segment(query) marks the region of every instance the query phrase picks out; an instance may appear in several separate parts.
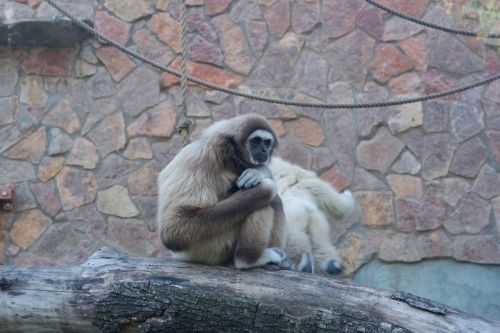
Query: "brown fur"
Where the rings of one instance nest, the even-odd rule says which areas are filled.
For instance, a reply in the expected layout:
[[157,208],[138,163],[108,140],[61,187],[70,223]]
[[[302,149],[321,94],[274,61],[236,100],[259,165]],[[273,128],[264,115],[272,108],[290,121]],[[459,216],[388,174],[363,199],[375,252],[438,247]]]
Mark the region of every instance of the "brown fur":
[[161,172],[158,179],[159,194],[158,215],[158,223],[162,242],[182,260],[214,265],[226,263],[233,252],[237,258],[251,264],[259,258],[264,250],[270,246],[284,247],[286,231],[282,204],[269,181],[264,181],[256,187],[231,193],[232,185],[245,169],[254,167],[244,147],[245,139],[258,128],[270,132],[277,142],[276,136],[265,119],[257,115],[245,115],[216,123],[208,128],[202,137],[183,148],[171,162]]

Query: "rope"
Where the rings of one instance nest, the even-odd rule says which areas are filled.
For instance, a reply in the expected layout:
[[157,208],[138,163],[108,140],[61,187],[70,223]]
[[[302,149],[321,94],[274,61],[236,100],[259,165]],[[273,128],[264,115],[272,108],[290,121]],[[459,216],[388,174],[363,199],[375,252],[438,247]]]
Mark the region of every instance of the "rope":
[[178,132],[182,137],[185,144],[189,143],[189,133],[192,122],[187,116],[187,64],[186,66],[187,60],[186,33],[186,23],[187,9],[186,0],[182,0],[181,3],[180,19],[181,25],[181,74],[180,78],[181,92],[181,102],[182,112],[180,124],[177,129]]
[[[426,101],[443,97],[458,93],[478,87],[500,79],[500,72],[482,80],[448,90],[418,97],[392,101],[385,102],[348,104],[316,103],[299,102],[268,97],[246,93],[233,89],[225,88],[197,78],[187,75],[187,80],[204,87],[237,96],[269,103],[308,108],[344,109],[363,108],[372,108],[394,106]],[[71,14],[52,0],[44,0],[73,21],[73,23],[100,39],[105,41],[125,53],[153,67],[180,78],[181,74],[175,70],[145,57],[139,53],[123,46],[112,39],[104,35],[86,23]]]
[[391,14],[420,25],[428,27],[432,29],[444,31],[444,32],[482,38],[500,38],[500,34],[496,33],[475,32],[471,31],[451,28],[443,26],[423,20],[418,18],[398,11],[384,5],[374,0],[364,0],[368,3]]

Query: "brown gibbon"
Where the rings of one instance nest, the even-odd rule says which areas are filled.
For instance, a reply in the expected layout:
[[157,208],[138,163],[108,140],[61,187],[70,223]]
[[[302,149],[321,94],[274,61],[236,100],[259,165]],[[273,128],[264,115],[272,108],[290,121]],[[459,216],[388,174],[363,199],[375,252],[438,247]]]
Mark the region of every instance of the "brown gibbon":
[[233,261],[235,268],[240,269],[262,266],[270,263],[279,264],[285,259],[284,248],[286,241],[286,227],[281,199],[277,194],[276,186],[267,167],[278,141],[271,127],[264,117],[254,114],[248,114],[229,119],[218,121],[205,130],[201,137],[183,148],[161,172],[158,178],[159,197],[157,218],[161,241],[173,253],[173,257],[185,261],[214,265],[226,264]]

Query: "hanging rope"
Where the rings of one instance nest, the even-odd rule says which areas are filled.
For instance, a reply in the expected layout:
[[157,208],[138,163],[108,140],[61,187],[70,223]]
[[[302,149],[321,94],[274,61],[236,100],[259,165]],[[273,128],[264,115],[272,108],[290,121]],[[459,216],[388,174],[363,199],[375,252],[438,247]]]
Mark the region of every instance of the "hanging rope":
[[[187,80],[204,87],[237,96],[269,103],[308,108],[344,109],[365,108],[373,108],[393,106],[408,104],[430,100],[448,96],[454,94],[463,92],[500,79],[500,72],[485,79],[444,91],[418,97],[385,102],[345,104],[341,103],[317,103],[299,102],[251,94],[213,84],[209,82],[187,75]],[[153,67],[177,77],[182,77],[179,72],[169,67],[154,61],[145,57],[139,53],[121,45],[114,40],[106,36],[78,18],[71,14],[52,0],[44,0],[62,13],[83,29],[127,54]]]
[[500,33],[494,33],[476,32],[465,30],[451,28],[443,26],[430,22],[423,20],[418,18],[398,11],[384,5],[374,0],[364,0],[368,3],[391,14],[415,23],[432,29],[439,30],[444,32],[463,35],[482,38],[500,38]]
[[182,0],[180,13],[181,33],[180,39],[181,43],[181,74],[180,78],[181,92],[181,105],[182,111],[179,125],[177,128],[178,133],[181,135],[185,144],[189,143],[189,134],[192,122],[187,115],[187,93],[188,95],[187,86],[187,55],[186,36],[187,26],[186,28],[187,20],[187,9],[186,0]]

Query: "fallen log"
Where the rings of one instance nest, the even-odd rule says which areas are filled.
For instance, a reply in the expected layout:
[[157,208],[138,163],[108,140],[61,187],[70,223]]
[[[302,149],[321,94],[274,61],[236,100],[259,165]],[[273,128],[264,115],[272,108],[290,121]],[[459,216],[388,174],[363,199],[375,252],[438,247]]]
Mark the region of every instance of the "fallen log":
[[211,267],[158,258],[130,257],[104,247],[79,266],[67,267],[16,267],[0,266],[0,332],[232,332],[468,332],[500,332],[500,323],[483,319],[443,305],[405,293],[397,293],[353,285],[326,277],[288,271],[273,271],[262,269],[239,271],[226,267]]

